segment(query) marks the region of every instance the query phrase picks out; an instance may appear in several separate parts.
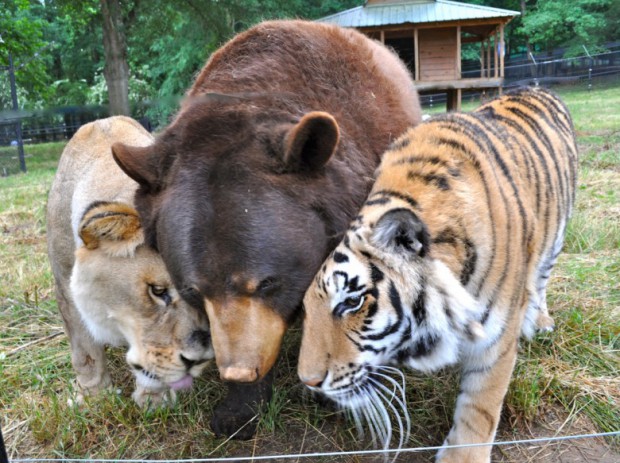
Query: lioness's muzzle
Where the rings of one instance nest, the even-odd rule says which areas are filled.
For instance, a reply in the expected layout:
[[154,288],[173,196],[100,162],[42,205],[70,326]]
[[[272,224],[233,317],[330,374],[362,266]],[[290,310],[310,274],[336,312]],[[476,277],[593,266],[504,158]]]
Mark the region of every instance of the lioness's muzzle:
[[217,365],[222,379],[227,381],[244,382],[253,382],[262,379],[269,371],[277,359],[282,339],[287,327],[286,323],[274,310],[257,300],[250,298],[228,298],[222,301],[213,301],[205,300],[205,305],[210,322],[212,339]]

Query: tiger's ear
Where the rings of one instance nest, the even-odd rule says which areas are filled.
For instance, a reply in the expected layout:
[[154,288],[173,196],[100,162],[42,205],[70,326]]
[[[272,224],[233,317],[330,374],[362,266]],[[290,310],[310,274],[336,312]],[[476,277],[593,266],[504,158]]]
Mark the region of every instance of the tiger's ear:
[[426,225],[419,219],[417,215],[408,209],[402,208],[398,208],[389,211],[379,218],[372,231],[370,239],[372,244],[385,252],[396,253],[410,257],[418,256],[423,257],[428,253],[430,242],[430,237]]
[[159,152],[155,146],[129,146],[125,144],[117,142],[112,145],[112,153],[116,162],[125,173],[127,175],[141,185],[152,188],[157,186],[161,161]]
[[284,161],[287,167],[293,171],[308,170],[312,171],[324,166],[335,152],[339,141],[339,128],[335,118],[328,113],[319,111],[313,111],[303,116],[301,120],[291,128],[285,136],[284,147]]
[[95,202],[87,209],[80,222],[78,231],[86,249],[91,250],[100,248],[110,256],[123,257],[132,256],[138,246],[144,243],[144,236],[137,210],[127,204],[115,202]]

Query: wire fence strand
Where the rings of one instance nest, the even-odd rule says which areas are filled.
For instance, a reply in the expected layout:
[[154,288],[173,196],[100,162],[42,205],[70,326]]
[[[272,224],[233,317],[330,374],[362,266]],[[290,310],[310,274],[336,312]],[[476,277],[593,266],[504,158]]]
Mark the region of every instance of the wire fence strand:
[[161,460],[145,459],[93,459],[33,458],[8,460],[12,463],[49,463],[53,462],[72,463],[191,463],[240,462],[248,461],[252,462],[276,459],[299,459],[356,456],[382,455],[436,451],[443,448],[450,449],[476,447],[518,445],[542,443],[549,443],[590,438],[613,437],[620,436],[620,430],[611,432],[572,435],[568,436],[558,436],[506,441],[499,441],[491,443],[484,443],[438,446],[380,450],[369,450],[309,453],[295,454],[236,457],[180,459],[165,459]]

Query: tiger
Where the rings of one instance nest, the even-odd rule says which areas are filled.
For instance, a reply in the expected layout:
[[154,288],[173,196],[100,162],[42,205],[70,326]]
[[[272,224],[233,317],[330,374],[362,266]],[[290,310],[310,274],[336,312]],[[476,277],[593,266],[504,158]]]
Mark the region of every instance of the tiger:
[[[555,94],[545,89],[525,87],[510,91],[471,112],[440,114],[409,130],[385,151],[368,198],[340,242],[319,269],[303,300],[304,316],[298,375],[304,384],[353,412],[359,426],[360,417],[367,420],[373,434],[381,437],[387,450],[392,430],[387,407],[405,412],[404,389],[389,373],[403,366],[429,374],[453,364],[460,370],[460,385],[452,426],[435,458],[439,462],[489,462],[502,407],[516,360],[519,337],[532,338],[536,332],[552,330],[554,325],[546,303],[546,286],[561,249],[575,199],[578,159],[573,122],[566,106]],[[409,423],[398,418],[401,433],[408,433]]]

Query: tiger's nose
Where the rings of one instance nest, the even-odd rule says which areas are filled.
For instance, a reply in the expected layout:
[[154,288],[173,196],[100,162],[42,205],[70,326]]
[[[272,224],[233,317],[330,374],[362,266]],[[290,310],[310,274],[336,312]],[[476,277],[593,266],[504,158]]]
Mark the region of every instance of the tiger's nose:
[[300,380],[306,385],[310,387],[314,387],[318,388],[321,387],[326,376],[326,373],[321,376],[317,375],[309,377],[306,377],[300,376]]

